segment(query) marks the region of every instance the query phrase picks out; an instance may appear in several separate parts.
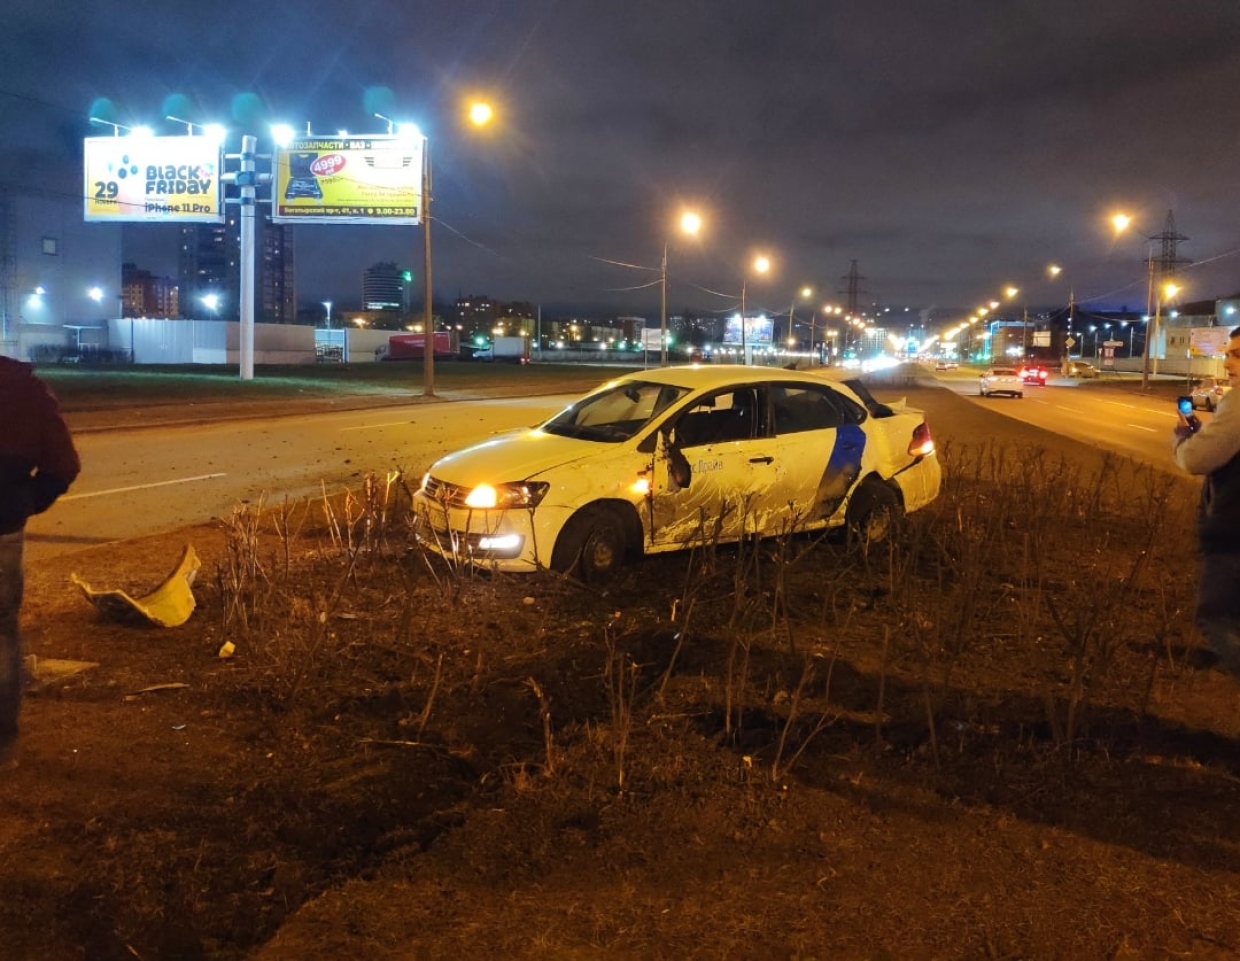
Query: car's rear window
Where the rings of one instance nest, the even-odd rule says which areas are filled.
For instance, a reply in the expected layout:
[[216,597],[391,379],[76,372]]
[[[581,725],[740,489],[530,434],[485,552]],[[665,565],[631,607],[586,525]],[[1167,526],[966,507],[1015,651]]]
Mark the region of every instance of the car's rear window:
[[990,375],[993,376],[1016,376],[1016,370],[1009,368],[996,368],[991,370]]

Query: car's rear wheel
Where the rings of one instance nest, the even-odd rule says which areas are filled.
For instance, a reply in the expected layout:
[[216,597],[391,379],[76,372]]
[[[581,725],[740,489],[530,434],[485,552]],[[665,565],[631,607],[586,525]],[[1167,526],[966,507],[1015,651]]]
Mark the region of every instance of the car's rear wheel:
[[846,526],[849,540],[864,543],[880,543],[888,538],[903,515],[899,497],[887,484],[876,478],[865,480],[852,496],[846,514]]
[[574,576],[587,583],[601,583],[610,579],[623,564],[627,546],[623,523],[614,510],[602,505],[590,505],[573,515],[559,534],[552,555],[551,566],[554,570]]

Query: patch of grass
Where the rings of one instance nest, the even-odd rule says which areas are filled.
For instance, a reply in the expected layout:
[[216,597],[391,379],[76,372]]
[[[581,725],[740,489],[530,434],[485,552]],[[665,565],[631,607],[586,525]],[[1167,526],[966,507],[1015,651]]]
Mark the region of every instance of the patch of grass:
[[[338,365],[257,366],[253,380],[242,381],[235,367],[165,367],[146,365],[139,368],[103,369],[57,366],[40,367],[38,373],[56,394],[64,411],[73,411],[130,406],[136,404],[166,404],[179,405],[278,400],[299,400],[379,393],[422,395],[424,382],[421,362]],[[582,392],[629,368],[548,364],[519,365],[452,362],[439,362],[435,369],[435,391],[520,396],[551,392]]]

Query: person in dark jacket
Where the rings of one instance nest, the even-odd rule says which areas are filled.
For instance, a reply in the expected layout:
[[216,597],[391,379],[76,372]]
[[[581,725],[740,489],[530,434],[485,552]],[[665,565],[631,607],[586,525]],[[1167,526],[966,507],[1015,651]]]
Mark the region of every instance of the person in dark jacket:
[[1231,388],[1220,398],[1213,416],[1195,431],[1182,414],[1174,432],[1173,440],[1176,463],[1191,474],[1205,475],[1198,510],[1198,537],[1201,560],[1196,620],[1208,645],[1219,658],[1219,667],[1240,679],[1240,392],[1235,389],[1240,383],[1240,326],[1230,331],[1224,366]]
[[55,397],[28,365],[0,355],[0,762],[8,761],[15,751],[22,689],[22,658],[19,619],[23,590],[22,557],[26,519],[46,510],[66,491],[79,473],[81,463]]

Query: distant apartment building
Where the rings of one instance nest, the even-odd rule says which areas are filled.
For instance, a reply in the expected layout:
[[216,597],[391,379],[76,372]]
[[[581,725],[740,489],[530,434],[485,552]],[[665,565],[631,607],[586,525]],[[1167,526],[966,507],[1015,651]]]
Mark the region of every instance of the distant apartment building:
[[[239,213],[230,211],[224,224],[195,224],[182,227],[179,257],[179,316],[187,318],[217,317],[236,321],[240,315],[240,234]],[[295,323],[296,319],[295,262],[292,225],[273,225],[269,217],[261,216],[255,222],[255,275],[254,310],[256,322]]]
[[523,327],[527,333],[532,333],[537,323],[538,311],[533,305],[527,302],[512,302],[505,305],[500,305],[497,310],[497,318]]
[[179,317],[179,286],[172,278],[154,276],[150,271],[138,268],[136,264],[128,262],[122,265],[122,316],[132,317],[171,318]]
[[451,325],[465,336],[477,333],[490,335],[496,324],[499,314],[500,306],[487,295],[470,295],[457,299],[452,308]]
[[463,332],[492,334],[498,328],[509,330],[521,330],[527,334],[532,334],[536,324],[537,310],[531,304],[524,302],[501,303],[485,295],[471,295],[457,299],[451,309],[451,323],[454,328]]
[[402,269],[392,262],[376,263],[364,271],[362,282],[362,302],[364,311],[404,311],[408,309],[408,286],[412,278],[410,272]]

